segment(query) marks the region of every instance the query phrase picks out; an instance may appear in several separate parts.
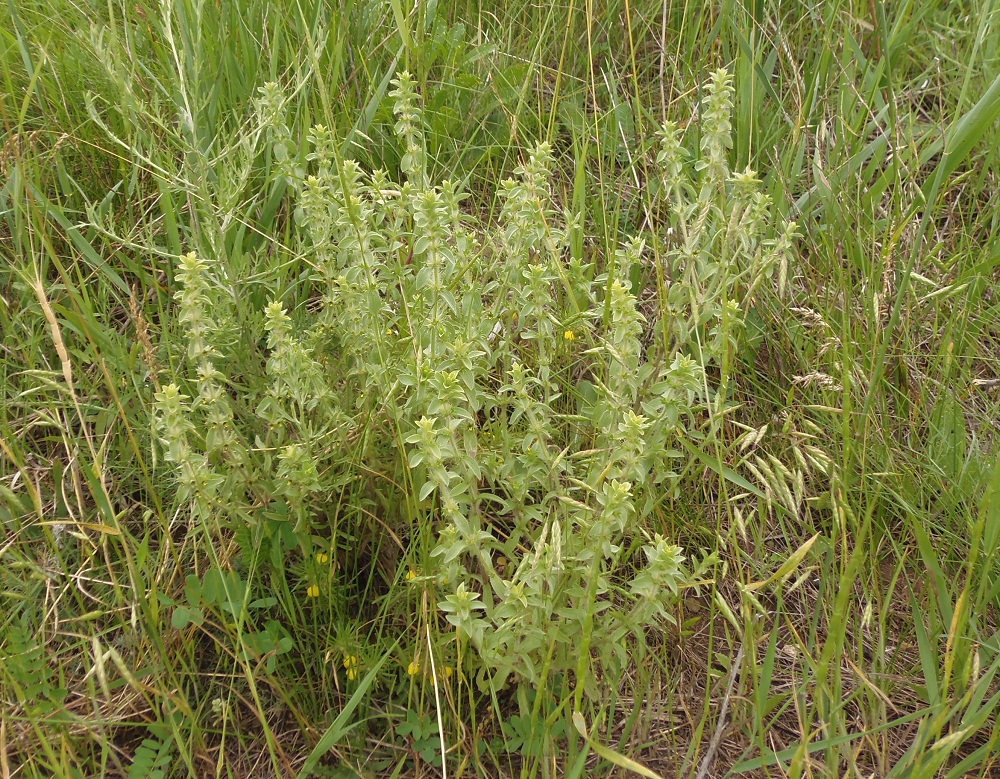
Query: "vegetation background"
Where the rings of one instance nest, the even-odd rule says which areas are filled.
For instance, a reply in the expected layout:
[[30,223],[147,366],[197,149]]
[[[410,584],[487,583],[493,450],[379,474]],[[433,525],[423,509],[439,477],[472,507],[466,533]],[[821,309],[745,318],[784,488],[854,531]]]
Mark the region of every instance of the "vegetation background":
[[[1000,718],[1000,469],[996,469],[1000,239],[1000,2],[509,2],[82,2],[9,0],[0,11],[0,329],[0,776],[580,776],[613,772],[668,776],[987,777],[999,772]],[[415,421],[400,396],[367,390],[323,417],[326,389],[306,392],[297,413],[278,420],[275,355],[295,353],[335,279],[322,276],[300,174],[332,148],[347,204],[343,160],[356,161],[368,197],[417,172],[466,195],[459,220],[481,247],[461,255],[478,264],[509,220],[506,178],[526,174],[538,142],[551,143],[551,213],[597,307],[609,312],[616,280],[627,305],[655,324],[670,308],[658,270],[671,251],[656,162],[664,120],[679,123],[688,154],[699,155],[709,74],[724,66],[733,77],[729,170],[755,169],[776,218],[796,221],[800,235],[786,273],[751,297],[738,275],[742,321],[716,357],[694,348],[705,389],[671,439],[672,474],[626,531],[585,604],[580,662],[491,685],[489,663],[434,554],[449,507],[430,467],[413,458]],[[506,311],[557,323],[550,414],[571,438],[589,397],[578,366],[616,372],[597,318],[572,320],[558,292],[555,313]],[[614,635],[607,621],[644,567],[655,534],[682,548],[692,569],[647,628]],[[239,428],[257,481],[218,477],[207,431]],[[396,133],[399,71],[413,76],[420,164]],[[316,363],[341,401],[356,381],[357,361],[323,362]],[[615,278],[615,254],[633,235],[649,239],[627,279]],[[334,435],[345,418],[355,431],[312,459],[294,443]],[[522,280],[485,261],[479,278],[516,296]],[[479,561],[481,583],[517,564],[494,553]],[[176,382],[196,398],[194,423],[164,389]],[[537,525],[507,552],[546,548]],[[629,649],[623,660],[600,654],[609,642]],[[580,465],[582,489],[603,483]],[[196,441],[200,462],[176,441]],[[406,251],[393,266],[406,283]],[[419,325],[406,336],[423,349]]]

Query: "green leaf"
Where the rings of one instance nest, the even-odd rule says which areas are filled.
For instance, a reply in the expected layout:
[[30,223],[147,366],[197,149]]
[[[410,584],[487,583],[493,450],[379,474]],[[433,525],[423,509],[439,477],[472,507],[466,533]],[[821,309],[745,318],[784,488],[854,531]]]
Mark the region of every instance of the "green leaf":
[[422,486],[419,493],[419,500],[422,501],[426,500],[435,489],[435,485],[432,481],[428,480]]
[[181,630],[185,628],[190,624],[201,625],[204,620],[204,613],[202,609],[185,606],[177,606],[174,611],[171,618],[171,624],[174,629]]

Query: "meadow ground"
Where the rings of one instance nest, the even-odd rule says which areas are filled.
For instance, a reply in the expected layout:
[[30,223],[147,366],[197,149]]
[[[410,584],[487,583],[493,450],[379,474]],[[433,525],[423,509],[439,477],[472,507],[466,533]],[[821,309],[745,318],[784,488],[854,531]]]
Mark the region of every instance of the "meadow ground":
[[1000,773],[1000,482],[995,431],[1000,414],[1000,2],[562,0],[556,3],[263,0],[106,3],[8,0],[0,21],[0,777],[523,776],[989,777]]

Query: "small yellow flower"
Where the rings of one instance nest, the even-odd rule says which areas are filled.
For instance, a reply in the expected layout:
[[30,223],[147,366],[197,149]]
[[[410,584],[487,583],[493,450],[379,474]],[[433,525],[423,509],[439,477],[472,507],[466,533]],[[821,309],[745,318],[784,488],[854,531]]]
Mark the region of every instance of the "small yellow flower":
[[329,555],[325,553],[321,552],[316,555],[316,559],[317,563],[322,564],[326,564],[329,560]]
[[357,678],[359,671],[359,657],[352,655],[345,655],[343,663],[344,667],[346,670],[348,679],[353,680]]
[[308,587],[307,592],[307,596],[311,598],[319,597],[320,593],[320,589],[317,584],[313,584]]
[[564,332],[564,339],[567,341],[574,341],[576,337],[574,331],[569,329]]
[[453,668],[449,666],[445,666],[443,670],[446,678],[451,678],[453,674]]
[[352,681],[356,679],[358,674],[358,669],[353,667],[348,669],[347,670],[347,678]]
[[420,663],[415,659],[409,663],[407,669],[407,673],[411,676],[416,676],[420,671]]
[[412,581],[417,577],[417,573],[414,569],[410,568],[406,573],[405,577],[407,581]]

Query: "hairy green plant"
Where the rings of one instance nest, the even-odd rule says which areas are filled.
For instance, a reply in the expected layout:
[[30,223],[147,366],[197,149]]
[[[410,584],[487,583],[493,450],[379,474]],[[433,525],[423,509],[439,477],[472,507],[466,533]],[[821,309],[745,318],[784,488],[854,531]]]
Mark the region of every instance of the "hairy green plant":
[[[432,580],[461,657],[472,647],[481,661],[469,664],[481,686],[499,688],[510,678],[540,688],[575,672],[578,709],[585,687],[597,695],[595,661],[615,679],[628,661],[627,646],[643,644],[646,627],[671,620],[679,591],[704,578],[714,559],[706,555],[690,570],[681,549],[650,528],[649,519],[663,492],[675,479],[673,446],[705,404],[723,392],[744,309],[777,267],[781,292],[795,233],[791,223],[772,238],[769,204],[751,171],[731,176],[727,165],[732,89],[725,70],[712,74],[700,122],[702,150],[693,167],[684,159],[682,136],[674,124],[665,124],[657,162],[662,173],[661,196],[677,237],[659,257],[650,257],[644,239],[629,238],[598,276],[569,255],[569,236],[580,227],[572,213],[558,213],[550,193],[554,154],[543,142],[502,186],[499,223],[481,223],[462,212],[460,192],[452,181],[434,185],[427,175],[421,111],[414,81],[405,71],[392,83],[403,183],[342,158],[324,126],[309,131],[311,172],[290,166],[292,134],[283,117],[284,96],[274,83],[262,88],[258,115],[281,174],[299,195],[301,248],[324,280],[316,312],[294,323],[278,300],[266,305],[268,385],[256,411],[265,428],[256,433],[264,458],[246,451],[213,366],[205,293],[205,264],[190,255],[181,259],[179,304],[198,392],[190,407],[173,384],[158,394],[159,424],[167,458],[179,468],[182,497],[203,513],[219,503],[224,470],[229,469],[225,496],[283,500],[304,554],[329,533],[318,503],[349,475],[352,465],[335,466],[323,455],[353,427],[343,408],[383,416],[399,433],[406,470],[394,484],[412,484],[420,518],[436,526]],[[640,307],[633,279],[659,262],[667,293],[654,307]],[[369,437],[353,460],[372,470],[393,468],[381,443]],[[704,374],[708,364],[722,369],[718,386]],[[254,516],[249,503],[236,513]]]

